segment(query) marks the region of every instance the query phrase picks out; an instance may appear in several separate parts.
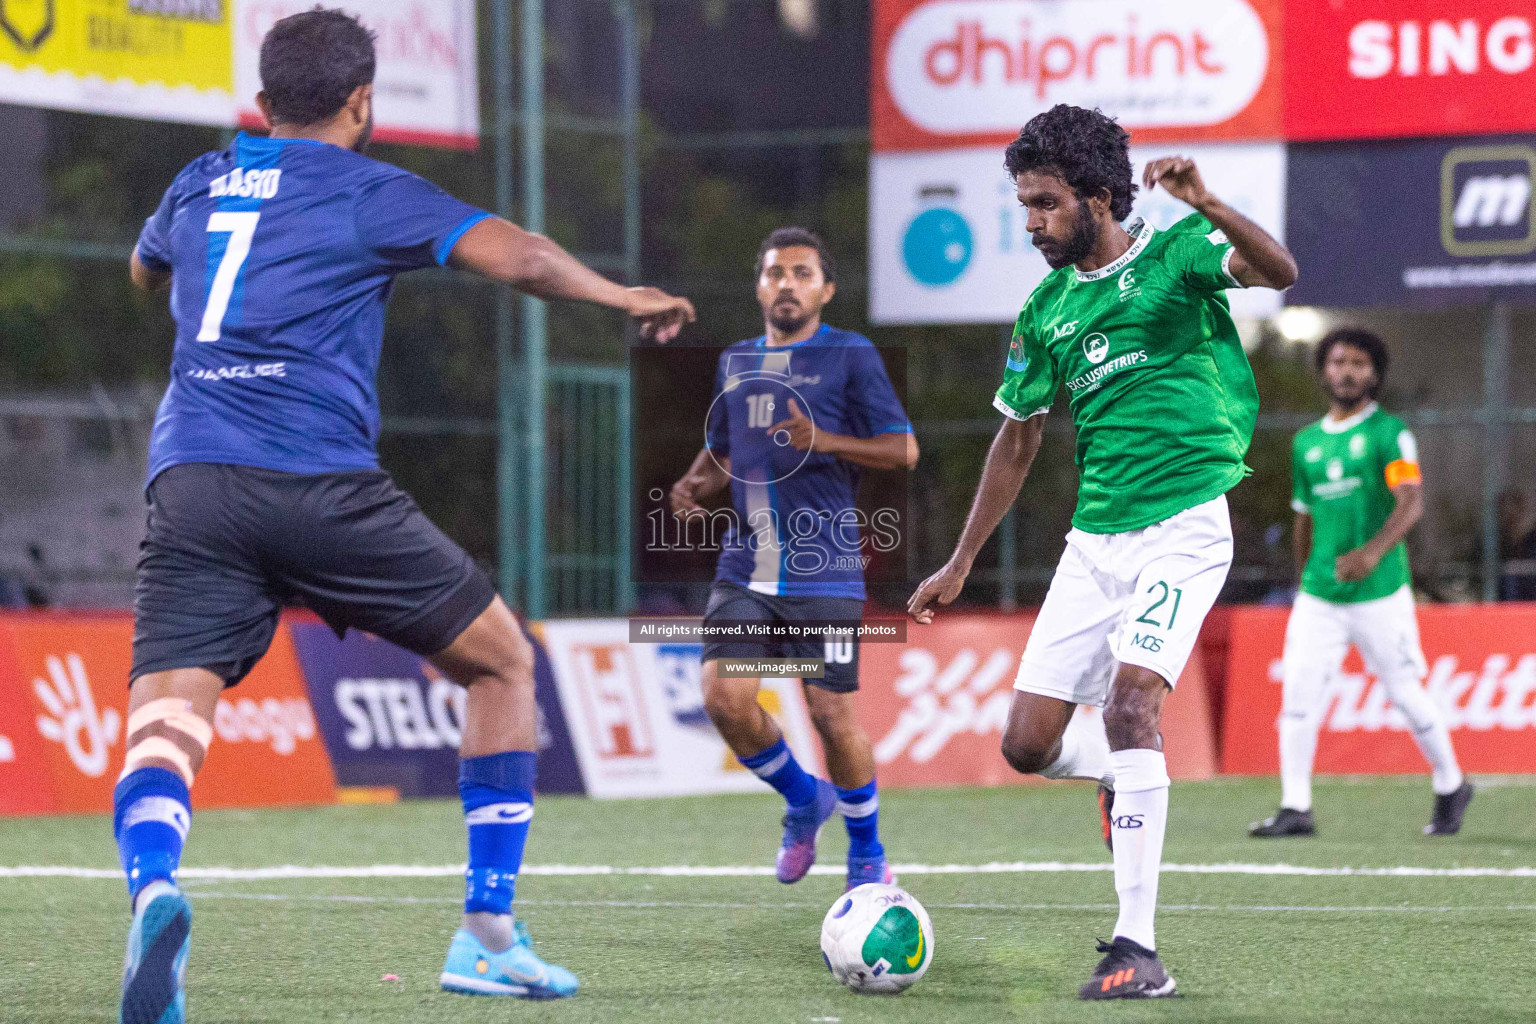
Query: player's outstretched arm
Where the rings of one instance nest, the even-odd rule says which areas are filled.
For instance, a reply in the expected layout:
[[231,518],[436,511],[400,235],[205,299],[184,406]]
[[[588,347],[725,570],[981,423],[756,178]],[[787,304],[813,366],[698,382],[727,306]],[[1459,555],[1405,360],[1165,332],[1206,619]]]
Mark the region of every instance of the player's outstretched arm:
[[1382,558],[1402,541],[1422,516],[1423,510],[1422,484],[1418,482],[1403,482],[1392,488],[1396,503],[1393,511],[1376,535],[1363,545],[1338,557],[1335,561],[1335,574],[1340,582],[1357,582],[1365,579],[1374,572]]
[[141,290],[152,292],[161,290],[171,285],[172,273],[168,270],[157,269],[148,265],[140,257],[136,247],[130,259],[130,277],[133,284]]
[[1160,183],[1172,195],[1193,207],[1225,234],[1235,249],[1229,268],[1233,277],[1247,287],[1290,288],[1298,278],[1298,267],[1290,252],[1260,226],[1209,192],[1194,162],[1186,157],[1173,156],[1149,162],[1144,172],[1143,183],[1149,191]]
[[729,469],[730,465],[729,458],[718,458],[707,448],[702,448],[696,456],[687,473],[672,486],[669,495],[669,503],[674,514],[682,515],[701,510],[697,500],[712,496],[728,486],[730,479]]
[[1046,416],[1039,414],[1022,421],[1006,419],[991,445],[972,506],[954,552],[946,564],[921,584],[909,600],[908,612],[918,623],[931,623],[934,614],[933,603],[948,605],[960,594],[977,553],[1002,520],[1018,494],[1039,449]]
[[511,285],[521,291],[540,298],[585,301],[621,310],[639,321],[642,337],[665,343],[675,337],[684,325],[697,319],[694,308],[687,299],[672,296],[652,287],[624,287],[597,274],[549,238],[525,230],[501,218],[489,217],[470,228],[454,246],[448,261],[453,266]]

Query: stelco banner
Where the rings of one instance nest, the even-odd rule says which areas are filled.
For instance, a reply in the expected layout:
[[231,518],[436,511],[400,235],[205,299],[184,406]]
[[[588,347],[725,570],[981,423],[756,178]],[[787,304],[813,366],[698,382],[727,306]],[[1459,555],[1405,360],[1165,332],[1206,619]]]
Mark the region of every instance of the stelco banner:
[[1352,0],[1348,2],[1292,4],[1286,15],[1284,77],[1286,137],[1299,141],[1536,131],[1536,9],[1526,0]]
[[[1101,109],[1132,131],[1134,171],[1152,158],[1178,152],[1195,158],[1212,189],[1276,235],[1282,235],[1285,162],[1281,134],[1280,0],[878,0],[874,12],[870,188],[871,319],[880,324],[1010,322],[1048,269],[1024,230],[1026,218],[1003,167],[1003,152],[1029,118],[1060,102]],[[1280,309],[1279,294],[1268,290],[1229,292],[1236,316],[1266,316]],[[1160,192],[1141,200],[1135,212],[1164,227],[1190,211]]]
[[[1013,322],[1032,289],[1050,272],[1025,230],[1027,215],[1003,166],[1004,143],[981,148],[876,154],[871,158],[870,203],[871,318],[881,324]],[[1130,154],[1136,176],[1148,160],[1177,153],[1194,158],[1210,188],[1277,237],[1285,236],[1286,147],[1278,143],[1206,143],[1185,145],[1133,146]],[[1138,197],[1133,214],[1165,228],[1193,211],[1159,188]],[[1235,316],[1268,316],[1281,308],[1280,294],[1270,289],[1234,289],[1226,292]]]
[[[456,797],[460,748],[468,691],[445,678],[426,660],[381,639],[353,630],[342,639],[321,622],[294,621],[289,626],[319,727],[341,785],[363,787],[388,786],[404,797]],[[550,660],[536,637],[529,638],[534,645],[539,748],[538,793],[582,793],[582,782],[556,691]]]
[[1319,305],[1443,305],[1536,299],[1536,134],[1455,139],[1296,145],[1290,147],[1290,184],[1286,238],[1304,273],[1287,297],[1290,302]]
[[[258,55],[262,37],[277,19],[315,6],[308,0],[0,0],[0,102],[105,114],[223,126],[262,124],[253,100],[260,87]],[[380,141],[472,148],[478,143],[477,55],[474,0],[344,0],[340,7],[359,16],[377,34],[376,136]]]
[[[1420,606],[1418,615],[1429,672],[1425,685],[1445,713],[1461,766],[1471,772],[1536,773],[1536,631],[1532,630],[1533,609],[1529,605],[1484,605],[1476,606]],[[1233,611],[1222,759],[1223,772],[1243,774],[1272,774],[1278,771],[1277,721],[1281,706],[1281,661],[1287,610],[1243,608]],[[1341,670],[1328,684],[1316,758],[1318,773],[1422,773],[1428,771],[1403,720],[1375,678],[1365,673],[1356,652],[1352,652]]]

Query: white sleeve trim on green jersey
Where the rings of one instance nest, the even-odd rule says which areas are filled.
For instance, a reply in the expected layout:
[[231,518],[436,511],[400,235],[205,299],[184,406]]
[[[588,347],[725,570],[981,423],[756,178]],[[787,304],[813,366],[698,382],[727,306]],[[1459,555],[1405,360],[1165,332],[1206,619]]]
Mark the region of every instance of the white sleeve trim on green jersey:
[[1049,406],[1041,408],[1027,415],[1019,413],[1011,407],[999,396],[994,396],[993,406],[1007,417],[1014,420],[1022,422],[1039,415],[1048,414]]
[[1235,247],[1229,247],[1222,258],[1221,265],[1222,272],[1226,278],[1230,281],[1233,287],[1241,288],[1246,287],[1232,273],[1230,269],[1230,264],[1236,252]]
[[1310,506],[1306,504],[1298,499],[1293,499],[1291,503],[1291,507],[1293,511],[1299,514],[1310,514]]

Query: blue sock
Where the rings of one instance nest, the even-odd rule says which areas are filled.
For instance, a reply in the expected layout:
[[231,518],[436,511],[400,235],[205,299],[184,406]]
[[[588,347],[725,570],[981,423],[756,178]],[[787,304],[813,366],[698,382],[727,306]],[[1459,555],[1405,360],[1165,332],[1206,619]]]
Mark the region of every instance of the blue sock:
[[878,836],[878,799],[877,782],[872,779],[867,785],[853,789],[837,788],[839,811],[843,814],[850,843],[848,853],[849,857],[868,858],[883,856],[884,850]]
[[532,819],[537,756],[534,752],[505,752],[461,760],[458,785],[464,810],[468,836],[468,864],[466,872],[465,913],[510,914],[528,830]]
[[782,736],[774,744],[757,754],[739,759],[740,763],[767,782],[784,797],[791,807],[805,806],[816,799],[817,791],[816,778],[801,768]]
[[131,772],[118,783],[114,791],[114,832],[131,899],[152,881],[163,880],[174,884],[183,845],[191,823],[190,796],[188,787],[178,773],[158,767],[144,767]]

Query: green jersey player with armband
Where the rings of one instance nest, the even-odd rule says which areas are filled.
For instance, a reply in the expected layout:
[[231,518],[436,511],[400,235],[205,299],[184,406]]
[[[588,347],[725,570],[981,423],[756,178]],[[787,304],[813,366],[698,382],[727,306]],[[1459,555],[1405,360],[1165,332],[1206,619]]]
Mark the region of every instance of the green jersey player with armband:
[[1356,328],[1340,328],[1321,339],[1315,361],[1331,406],[1325,418],[1297,434],[1293,446],[1294,548],[1301,586],[1288,623],[1283,658],[1283,696],[1279,730],[1282,800],[1276,815],[1250,826],[1250,834],[1261,839],[1315,835],[1311,781],[1319,728],[1328,698],[1326,683],[1336,674],[1351,644],[1358,648],[1366,666],[1406,720],[1416,744],[1431,766],[1434,807],[1425,835],[1452,835],[1459,831],[1474,789],[1461,772],[1442,711],[1422,685],[1428,668],[1421,649],[1404,538],[1423,513],[1422,479],[1414,437],[1401,420],[1380,409],[1376,400],[1388,370],[1388,351],[1379,336]]
[[[978,551],[1015,499],[1040,445],[1045,415],[1064,384],[1077,432],[1078,502],[1067,546],[1022,657],[1003,743],[1003,756],[1021,773],[1100,780],[1106,838],[1111,840],[1120,911],[1111,942],[1080,995],[1084,1000],[1172,996],[1176,987],[1156,952],[1153,925],[1170,787],[1158,728],[1163,700],[1181,674],[1203,622],[1225,581],[1234,550],[1225,494],[1249,473],[1244,461],[1259,407],[1256,387],[1223,291],[1250,285],[1285,289],[1296,279],[1296,264],[1280,242],[1209,192],[1193,162],[1178,156],[1151,161],[1142,175],[1147,189],[1160,185],[1196,211],[1165,232],[1139,221],[1126,224],[1135,192],[1126,131],[1099,112],[1060,104],[1030,120],[1005,155],[1035,245],[1053,269],[1023,305],[995,405],[1005,418],[988,456],[967,523],[949,561],[914,592],[908,610],[920,624],[959,595]],[[1078,704],[1101,705],[1107,738],[1068,728]]]

